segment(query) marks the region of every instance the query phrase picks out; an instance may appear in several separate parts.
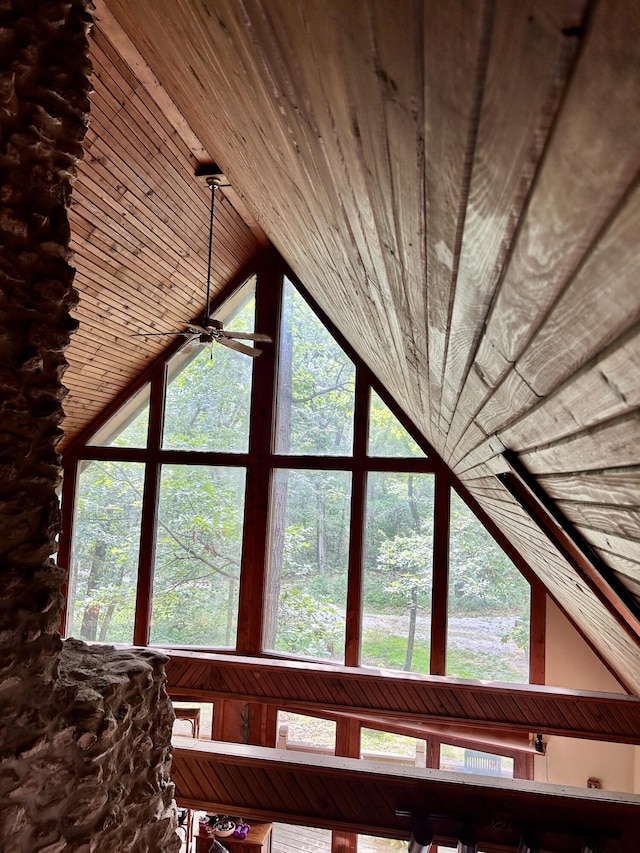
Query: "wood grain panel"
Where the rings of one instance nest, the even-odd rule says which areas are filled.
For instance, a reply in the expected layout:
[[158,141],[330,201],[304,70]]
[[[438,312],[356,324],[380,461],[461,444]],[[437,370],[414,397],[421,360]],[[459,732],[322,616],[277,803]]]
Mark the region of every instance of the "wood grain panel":
[[489,4],[425,3],[424,32],[424,100],[427,161],[425,165],[425,197],[427,221],[426,244],[427,266],[427,311],[425,319],[428,327],[428,409],[420,420],[426,425],[427,435],[437,440],[442,384],[442,368],[445,358],[454,282],[457,272],[469,181],[469,163],[477,130],[478,101],[481,95],[487,57],[486,45],[491,27],[491,14]]
[[629,539],[612,532],[604,532],[581,526],[580,531],[589,542],[603,551],[607,552],[611,555],[617,555],[633,562],[640,563],[640,542],[634,539]]
[[[332,710],[381,714],[418,723],[423,720],[455,721],[459,724],[490,727],[515,731],[538,731],[635,743],[640,743],[640,700],[629,696],[549,689],[526,685],[480,685],[451,678],[394,673],[390,671],[328,666],[288,661],[275,662],[264,659],[177,651],[172,653],[167,668],[169,693],[173,698],[202,696],[204,701],[222,697],[294,705],[301,708],[319,706],[326,710]],[[612,723],[606,709],[610,706],[617,714],[617,722]]]
[[633,236],[640,228],[640,189],[635,189],[572,282],[555,305],[553,310],[517,364],[517,370],[509,373],[494,395],[477,416],[477,421],[486,433],[505,429],[539,400],[571,377],[582,366],[640,319],[640,304],[634,283],[640,271],[640,264],[633,246]]
[[567,472],[606,468],[612,458],[622,466],[640,466],[640,446],[637,439],[640,422],[640,411],[635,411],[599,426],[577,433],[559,441],[521,454],[520,458],[525,466],[533,473]]
[[575,525],[606,533],[613,526],[623,538],[640,542],[640,506],[630,507],[619,507],[607,505],[576,503],[564,501],[558,501],[557,505],[567,519]]
[[408,839],[416,817],[429,822],[439,842],[456,845],[462,820],[471,823],[482,846],[497,844],[503,849],[514,849],[534,813],[542,850],[574,853],[581,838],[603,833],[609,853],[622,853],[635,843],[640,796],[539,784],[517,780],[503,780],[417,768],[388,766],[354,759],[297,754],[284,751],[219,743],[205,743],[176,737],[172,769],[178,804],[211,812],[246,813],[263,820],[273,820]]
[[[575,52],[575,40],[564,37],[563,28],[580,21],[575,2],[525,4],[496,4],[474,151],[468,202],[466,207],[458,273],[456,280],[446,356],[443,365],[443,395],[440,428],[448,433],[461,388],[471,363],[494,292],[551,126],[570,65],[567,58]],[[447,449],[455,447],[457,430],[447,440]],[[504,75],[504,67],[511,67],[510,75]]]
[[635,82],[640,55],[637,33],[640,26],[640,11],[637,5],[615,1],[596,4],[572,78],[536,183],[536,188],[523,221],[479,351],[478,366],[494,383],[518,356],[584,254],[619,202],[640,165],[640,129],[629,124],[629,117],[637,108]]
[[537,477],[537,482],[550,497],[560,500],[570,500],[579,502],[602,503],[609,502],[617,506],[638,506],[640,494],[640,470],[633,468],[615,468],[609,469],[568,474],[558,474]]
[[634,328],[629,335],[617,341],[616,345],[604,351],[551,394],[535,405],[515,424],[499,434],[506,445],[518,451],[562,437],[621,415],[640,406],[640,329]]
[[[160,330],[179,328],[201,308],[206,268],[207,213],[210,195],[202,180],[194,179],[194,156],[169,122],[158,112],[155,103],[98,27],[94,27],[92,38],[94,77],[91,126],[86,139],[86,156],[79,168],[70,215],[76,266],[76,285],[82,297],[76,313],[82,330],[73,337],[67,356],[70,366],[64,378],[71,392],[65,402],[66,436],[70,436],[109,403],[171,339],[131,337],[151,324]],[[213,292],[220,288],[255,252],[258,244],[228,203],[217,204]]]

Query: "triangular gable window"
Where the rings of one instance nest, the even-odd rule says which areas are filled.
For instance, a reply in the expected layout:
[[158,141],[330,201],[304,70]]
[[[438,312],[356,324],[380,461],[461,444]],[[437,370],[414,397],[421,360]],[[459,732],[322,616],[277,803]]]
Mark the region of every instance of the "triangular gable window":
[[[263,357],[254,359],[216,344],[173,352],[151,370],[148,383],[67,460],[67,468],[85,471],[78,479],[69,627],[82,637],[234,649],[246,653],[273,652],[340,663],[478,678],[526,680],[528,586],[450,485],[455,480],[341,336],[322,316],[299,283],[265,267],[229,296],[215,315],[229,329],[262,334]],[[467,623],[473,642],[465,647],[459,629]],[[448,610],[448,637],[443,625]]]

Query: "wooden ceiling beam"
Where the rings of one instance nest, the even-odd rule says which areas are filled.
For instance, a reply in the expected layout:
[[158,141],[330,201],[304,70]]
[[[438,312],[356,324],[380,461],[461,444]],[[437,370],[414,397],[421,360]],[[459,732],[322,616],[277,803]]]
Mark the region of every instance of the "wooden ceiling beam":
[[433,721],[496,730],[552,734],[615,742],[640,744],[640,698],[624,695],[541,687],[536,685],[518,685],[465,681],[453,678],[392,672],[388,670],[351,668],[324,664],[186,651],[171,651],[167,668],[168,688],[171,698],[210,701],[219,698],[237,698],[286,706],[295,705],[301,708],[342,711],[389,716],[414,722]]
[[211,812],[239,813],[245,817],[407,839],[417,822],[430,827],[438,842],[454,846],[465,828],[471,831],[484,850],[515,850],[523,834],[535,833],[541,850],[557,853],[580,853],[584,841],[605,840],[607,853],[619,853],[632,849],[637,839],[637,821],[640,796],[478,776],[402,766],[390,769],[388,765],[355,759],[299,753],[243,745],[175,738],[172,771],[178,804]]

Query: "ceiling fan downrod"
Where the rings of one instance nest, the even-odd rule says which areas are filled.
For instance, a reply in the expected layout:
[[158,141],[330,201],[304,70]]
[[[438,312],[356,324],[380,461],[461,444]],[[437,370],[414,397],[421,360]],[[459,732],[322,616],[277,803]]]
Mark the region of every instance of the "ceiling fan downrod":
[[211,199],[209,229],[208,256],[206,290],[205,310],[204,319],[208,320],[210,316],[211,301],[210,297],[211,287],[212,252],[215,198],[215,190],[219,188],[222,184],[222,175],[214,175],[208,177],[206,182],[211,191]]

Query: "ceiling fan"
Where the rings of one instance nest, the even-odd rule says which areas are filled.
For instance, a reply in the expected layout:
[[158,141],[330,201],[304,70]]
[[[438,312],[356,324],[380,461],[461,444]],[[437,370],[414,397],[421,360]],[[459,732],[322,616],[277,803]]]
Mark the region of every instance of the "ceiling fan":
[[133,335],[145,337],[181,335],[190,338],[194,342],[205,344],[219,343],[228,348],[254,358],[258,357],[262,353],[262,349],[240,342],[247,341],[254,343],[272,343],[272,338],[266,334],[251,332],[232,331],[224,328],[222,322],[211,317],[211,278],[215,190],[230,185],[225,183],[223,175],[218,172],[206,178],[206,182],[211,191],[211,197],[207,273],[205,305],[205,310],[203,315],[188,322],[186,329],[172,332],[144,332]]

